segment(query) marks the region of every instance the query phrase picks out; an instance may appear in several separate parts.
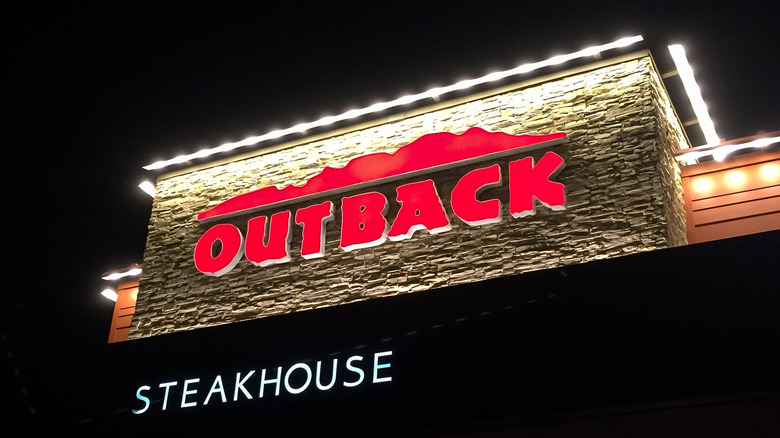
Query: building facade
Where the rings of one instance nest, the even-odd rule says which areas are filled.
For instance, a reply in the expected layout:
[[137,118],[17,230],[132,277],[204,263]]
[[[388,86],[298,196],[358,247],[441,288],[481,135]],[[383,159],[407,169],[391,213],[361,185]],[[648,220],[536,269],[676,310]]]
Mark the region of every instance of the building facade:
[[[110,351],[120,377],[98,396],[104,411],[84,423],[88,429],[208,435],[252,431],[275,435],[362,436],[625,436],[756,435],[777,430],[779,356],[772,342],[778,327],[775,261],[779,183],[771,176],[777,151],[731,160],[753,167],[744,194],[693,192],[697,179],[724,170],[714,164],[682,165],[691,145],[652,54],[648,50],[626,51],[543,72],[527,80],[473,92],[317,132],[240,155],[188,165],[158,176],[141,276],[127,342],[112,343]],[[694,223],[707,225],[744,220],[712,239],[702,238]],[[749,214],[727,216],[749,201]]]
[[[250,155],[159,177],[152,213],[137,306],[130,335],[132,339],[375,298],[427,290],[686,244],[685,216],[679,172],[673,152],[689,147],[649,53],[638,54],[522,83],[395,116],[369,124],[325,134]],[[495,188],[485,196],[501,201],[503,221],[474,227],[456,218],[450,209],[452,189],[462,176],[487,164],[499,164],[505,180],[510,162],[528,154],[514,155],[373,186],[389,200],[388,219],[396,216],[400,207],[394,190],[401,184],[432,178],[453,229],[435,235],[422,230],[409,239],[351,251],[339,249],[341,216],[338,199],[361,193],[359,189],[253,214],[238,215],[226,220],[246,233],[248,219],[330,200],[336,204],[334,220],[326,226],[324,256],[316,260],[301,258],[301,227],[292,226],[289,262],[260,267],[243,260],[227,275],[212,278],[198,271],[193,261],[194,246],[211,225],[198,222],[197,215],[220,202],[262,187],[301,184],[327,167],[342,168],[354,158],[380,152],[391,153],[425,135],[442,132],[462,134],[471,127],[511,134],[548,134],[561,131],[567,135],[565,143],[530,153],[537,162],[547,150],[564,158],[565,166],[555,178],[566,190],[565,210],[556,211],[540,205],[534,215],[515,219],[509,212],[509,183]]]

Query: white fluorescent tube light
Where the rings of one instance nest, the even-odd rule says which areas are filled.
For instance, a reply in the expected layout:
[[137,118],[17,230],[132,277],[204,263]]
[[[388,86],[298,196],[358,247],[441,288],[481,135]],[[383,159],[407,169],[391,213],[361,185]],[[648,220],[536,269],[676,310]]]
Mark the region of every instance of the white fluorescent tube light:
[[100,278],[107,281],[111,281],[120,279],[125,277],[134,276],[139,276],[142,272],[142,268],[134,268],[123,272],[119,272],[108,274]]
[[780,142],[780,136],[762,138],[739,144],[728,144],[711,148],[704,150],[693,151],[682,154],[676,157],[676,161],[687,162],[692,162],[704,157],[711,156],[717,161],[723,161],[727,155],[736,151],[749,148],[759,148],[768,146]]
[[153,198],[155,197],[156,193],[156,189],[154,185],[149,181],[145,180],[138,185],[138,187]]
[[115,302],[116,302],[118,298],[118,294],[112,289],[110,288],[106,288],[100,293],[105,297]]
[[503,79],[507,77],[528,72],[580,58],[589,57],[608,50],[629,46],[643,40],[641,35],[623,38],[603,45],[589,47],[570,54],[555,56],[546,60],[528,64],[524,64],[509,70],[494,72],[478,78],[466,80],[447,86],[434,88],[417,94],[409,95],[387,102],[377,103],[362,109],[354,109],[338,115],[324,117],[318,120],[299,124],[285,129],[275,130],[262,135],[250,137],[237,142],[226,143],[217,147],[202,150],[198,152],[160,161],[144,166],[144,170],[155,170],[182,163],[194,159],[207,157],[221,152],[225,152],[292,134],[377,112],[430,98],[437,98],[443,94]]
[[679,45],[669,45],[668,47],[678,73],[697,118],[699,125],[703,132],[705,139],[707,145],[717,145],[720,141],[708,112],[706,105],[701,95],[700,89],[695,80],[692,69],[688,62],[683,46]]

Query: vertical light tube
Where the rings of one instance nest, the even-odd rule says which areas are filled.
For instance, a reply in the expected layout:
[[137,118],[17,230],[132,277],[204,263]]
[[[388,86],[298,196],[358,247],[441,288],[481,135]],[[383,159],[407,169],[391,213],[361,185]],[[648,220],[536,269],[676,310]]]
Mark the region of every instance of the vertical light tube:
[[672,58],[697,118],[699,125],[703,132],[705,139],[707,145],[717,145],[720,141],[708,112],[706,105],[701,95],[700,89],[695,80],[692,68],[689,64],[684,49],[680,44],[668,46]]

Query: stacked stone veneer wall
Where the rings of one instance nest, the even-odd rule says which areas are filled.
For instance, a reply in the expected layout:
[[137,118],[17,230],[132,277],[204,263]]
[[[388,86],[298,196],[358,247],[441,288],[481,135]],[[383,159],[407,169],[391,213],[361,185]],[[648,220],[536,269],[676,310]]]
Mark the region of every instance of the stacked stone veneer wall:
[[[131,339],[392,295],[407,293],[685,244],[685,220],[679,174],[671,152],[688,145],[649,55],[637,58],[448,107],[439,106],[432,111],[255,156],[160,179],[154,200]],[[213,224],[200,224],[195,215],[233,196],[266,186],[300,183],[326,166],[339,166],[365,153],[395,150],[425,134],[445,131],[460,133],[473,126],[515,134],[565,131],[569,142],[549,148],[566,159],[566,168],[554,179],[567,185],[567,210],[554,212],[540,205],[535,216],[515,219],[508,213],[507,162],[530,154],[538,159],[546,150],[471,165],[413,179],[433,178],[453,226],[451,231],[435,235],[419,230],[411,239],[348,252],[339,249],[340,197],[332,196],[337,216],[327,227],[326,256],[306,261],[300,255],[300,228],[293,224],[292,262],[260,268],[243,259],[230,273],[216,279],[197,272],[191,259],[197,239]],[[504,210],[501,223],[474,227],[465,225],[451,213],[449,195],[456,181],[469,170],[500,162],[505,185],[484,192],[484,198],[501,198]],[[395,189],[403,181],[370,188],[385,193],[391,205],[388,219],[398,211]],[[278,209],[229,219],[245,233],[247,218],[260,214],[270,215]],[[285,207],[293,211],[316,201]]]

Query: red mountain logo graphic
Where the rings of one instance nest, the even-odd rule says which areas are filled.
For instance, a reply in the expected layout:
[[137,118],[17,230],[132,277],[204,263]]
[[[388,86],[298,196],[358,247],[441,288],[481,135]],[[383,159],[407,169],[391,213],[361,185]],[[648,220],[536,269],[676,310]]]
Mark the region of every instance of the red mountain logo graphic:
[[276,207],[318,197],[426,173],[511,154],[519,149],[530,150],[557,144],[565,140],[566,133],[556,133],[544,135],[513,135],[500,132],[491,133],[474,126],[460,135],[444,132],[425,135],[391,153],[373,153],[355,158],[342,168],[327,167],[300,186],[292,185],[279,189],[273,185],[231,198],[198,215],[198,220],[203,221],[243,214],[272,207]]

